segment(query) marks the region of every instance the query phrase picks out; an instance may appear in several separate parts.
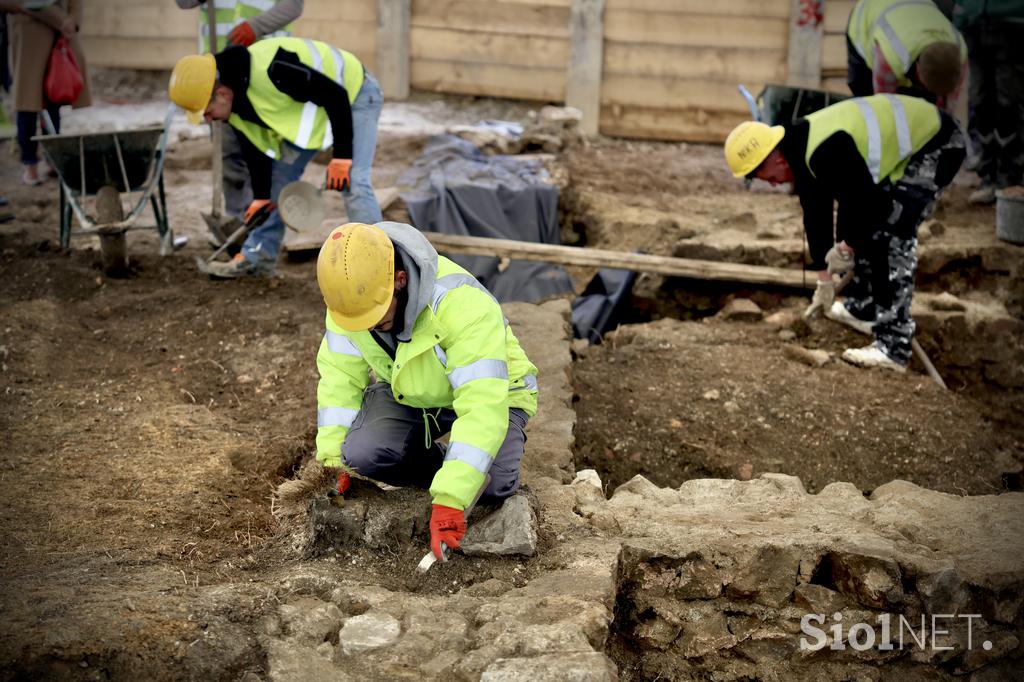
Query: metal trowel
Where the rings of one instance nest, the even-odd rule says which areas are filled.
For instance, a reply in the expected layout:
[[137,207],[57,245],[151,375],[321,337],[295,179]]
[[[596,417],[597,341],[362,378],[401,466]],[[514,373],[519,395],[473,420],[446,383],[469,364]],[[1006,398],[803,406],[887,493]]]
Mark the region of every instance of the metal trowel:
[[[464,516],[467,520],[476,504],[491,481],[491,476],[488,474],[470,504],[464,511]],[[421,573],[427,572],[438,560],[433,551],[429,551],[421,560],[417,566],[417,571]],[[441,543],[442,557],[441,561],[445,562],[449,561],[451,551],[444,542]]]

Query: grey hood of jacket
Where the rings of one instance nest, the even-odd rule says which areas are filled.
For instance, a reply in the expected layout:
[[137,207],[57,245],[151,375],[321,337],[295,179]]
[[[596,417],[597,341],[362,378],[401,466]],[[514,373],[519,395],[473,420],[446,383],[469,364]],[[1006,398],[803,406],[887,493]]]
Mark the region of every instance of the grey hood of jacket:
[[397,336],[398,341],[407,342],[411,339],[414,323],[421,313],[431,302],[438,266],[438,253],[422,233],[411,225],[389,221],[383,221],[375,224],[386,233],[400,253],[408,279],[407,289],[408,303],[406,304],[402,330]]

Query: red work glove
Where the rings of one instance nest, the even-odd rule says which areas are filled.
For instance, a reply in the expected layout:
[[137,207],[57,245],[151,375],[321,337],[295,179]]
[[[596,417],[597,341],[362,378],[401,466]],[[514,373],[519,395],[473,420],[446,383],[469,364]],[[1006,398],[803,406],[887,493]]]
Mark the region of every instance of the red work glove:
[[442,561],[446,560],[442,553],[441,542],[451,549],[457,549],[466,531],[465,513],[461,510],[441,505],[433,504],[430,522],[431,549],[435,556]]
[[230,32],[227,37],[228,42],[242,46],[247,47],[254,43],[256,39],[255,33],[249,22],[242,22],[234,27]]
[[330,161],[327,168],[326,183],[327,190],[346,191],[350,188],[350,181],[349,174],[352,164],[351,159],[336,159]]
[[342,496],[349,489],[351,482],[351,478],[349,473],[345,471],[341,471],[337,476],[336,488],[328,492],[328,497]]
[[250,204],[245,213],[243,221],[247,226],[254,227],[260,225],[269,217],[271,213],[276,207],[274,203],[268,199],[255,199]]

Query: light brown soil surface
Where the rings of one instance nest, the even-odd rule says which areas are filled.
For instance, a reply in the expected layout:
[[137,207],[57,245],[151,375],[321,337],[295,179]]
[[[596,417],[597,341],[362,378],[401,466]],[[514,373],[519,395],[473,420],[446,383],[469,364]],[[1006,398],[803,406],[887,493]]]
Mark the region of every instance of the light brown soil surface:
[[[0,543],[0,613],[4,619],[0,664],[15,674],[73,677],[173,677],[168,661],[184,661],[190,674],[229,679],[262,668],[257,619],[272,596],[256,585],[272,584],[301,558],[287,543],[271,510],[271,491],[313,452],[316,372],[313,359],[322,334],[323,311],[310,260],[285,260],[272,281],[213,283],[197,274],[192,258],[207,255],[199,214],[210,202],[203,142],[186,142],[173,149],[166,176],[174,232],[191,237],[186,249],[162,259],[152,232],[129,233],[132,274],[123,280],[103,276],[94,240],[75,240],[69,253],[57,249],[57,186],[23,188],[12,156],[0,160],[0,181],[18,219],[0,227],[0,354],[2,386],[0,484],[4,533]],[[991,492],[1022,449],[1019,410],[990,423],[986,403],[936,391],[920,373],[897,378],[832,364],[816,371],[783,358],[776,333],[763,326],[714,323],[697,335],[670,327],[587,351],[577,366],[579,468],[596,465],[613,485],[639,471],[668,486],[694,476],[734,476],[740,464],[750,463],[753,471],[794,472],[815,489],[832,480],[851,480],[866,490],[897,476],[946,491]],[[775,191],[746,192],[727,175],[716,147],[600,141],[567,157],[575,187],[565,200],[593,246],[670,255],[681,240],[728,250],[760,229],[770,234],[738,259],[775,265],[799,261],[799,216],[794,197]],[[337,575],[401,590],[441,593],[494,577],[516,585],[535,568],[531,562],[480,560],[451,575],[410,583],[407,576],[426,546],[420,538],[389,553],[353,547],[337,564]],[[375,177],[378,187],[390,184],[424,144],[422,135],[381,135]],[[642,277],[644,315],[672,308],[682,318],[693,292],[679,295],[678,284]],[[962,222],[992,213],[954,210],[944,240],[969,239],[996,249],[989,227]],[[855,339],[820,322],[807,342],[837,352]],[[480,119],[524,110],[482,103]],[[311,164],[307,179],[319,183],[324,167]],[[785,294],[773,291],[762,302],[778,306]],[[94,632],[97,622],[119,624],[110,631]]]

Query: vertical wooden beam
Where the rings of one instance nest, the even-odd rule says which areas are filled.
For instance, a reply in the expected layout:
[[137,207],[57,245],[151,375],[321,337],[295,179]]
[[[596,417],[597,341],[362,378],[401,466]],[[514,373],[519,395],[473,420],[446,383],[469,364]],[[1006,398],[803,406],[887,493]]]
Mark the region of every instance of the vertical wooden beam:
[[600,94],[602,77],[603,55],[603,15],[605,0],[571,0],[570,19],[570,53],[567,78],[566,104],[580,109],[583,114],[581,125],[583,132],[588,135],[596,135],[598,130],[601,102]]
[[411,0],[378,0],[377,75],[385,97],[404,100],[409,95],[409,65]]
[[824,6],[823,0],[793,0],[790,25],[787,67],[787,85],[808,88],[820,88],[821,82],[823,16]]

